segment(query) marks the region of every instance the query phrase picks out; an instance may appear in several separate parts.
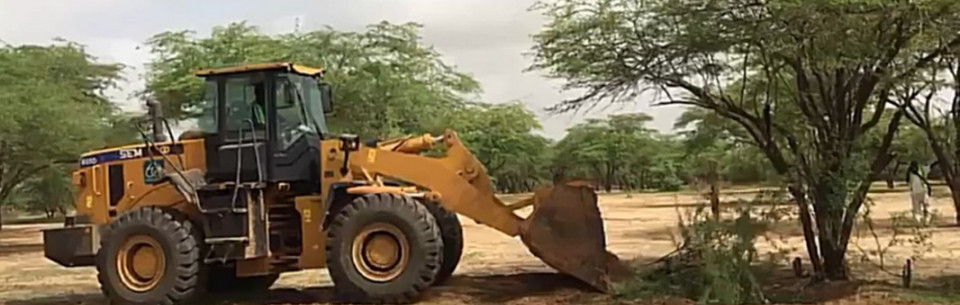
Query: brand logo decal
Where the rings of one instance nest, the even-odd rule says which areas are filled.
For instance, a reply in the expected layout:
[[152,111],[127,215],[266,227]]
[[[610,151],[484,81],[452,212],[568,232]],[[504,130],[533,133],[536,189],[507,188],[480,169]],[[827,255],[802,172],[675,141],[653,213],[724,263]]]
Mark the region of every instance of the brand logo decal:
[[146,160],[144,163],[143,175],[145,184],[152,184],[158,182],[164,178],[163,168],[164,164],[162,159],[158,159],[156,160]]
[[153,146],[149,148],[145,147],[139,147],[120,149],[108,151],[84,157],[79,160],[80,167],[87,167],[99,164],[120,161],[134,160],[144,158],[158,157],[164,155],[178,155],[183,153],[183,144],[174,144],[172,145],[163,145]]

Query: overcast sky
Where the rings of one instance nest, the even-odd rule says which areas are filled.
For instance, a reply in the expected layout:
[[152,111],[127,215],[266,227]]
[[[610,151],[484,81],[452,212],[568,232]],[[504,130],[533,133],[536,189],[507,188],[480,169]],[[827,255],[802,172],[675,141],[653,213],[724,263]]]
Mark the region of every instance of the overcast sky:
[[533,1],[527,0],[380,0],[333,1],[329,0],[300,1],[286,0],[263,1],[241,0],[224,1],[144,0],[132,1],[110,0],[58,1],[52,0],[0,0],[0,40],[10,44],[49,44],[57,36],[86,45],[89,51],[103,61],[118,62],[131,66],[125,72],[127,79],[121,91],[113,93],[112,97],[128,109],[137,110],[139,101],[130,98],[129,93],[143,88],[141,74],[149,56],[145,49],[137,49],[149,36],[163,31],[189,29],[205,36],[213,26],[245,20],[269,33],[293,32],[299,18],[302,32],[328,25],[340,30],[362,30],[363,26],[385,20],[397,23],[412,21],[423,24],[422,39],[442,53],[447,61],[480,81],[484,90],[483,100],[494,103],[522,99],[538,116],[544,127],[543,134],[556,138],[562,137],[565,129],[587,117],[596,117],[615,112],[645,112],[655,117],[654,126],[666,133],[679,113],[677,108],[649,107],[649,101],[640,100],[633,104],[613,106],[604,111],[596,110],[590,113],[549,116],[539,110],[573,95],[559,91],[559,81],[546,79],[534,72],[522,72],[532,61],[525,54],[532,45],[530,36],[539,30],[544,21],[538,13],[527,11]]

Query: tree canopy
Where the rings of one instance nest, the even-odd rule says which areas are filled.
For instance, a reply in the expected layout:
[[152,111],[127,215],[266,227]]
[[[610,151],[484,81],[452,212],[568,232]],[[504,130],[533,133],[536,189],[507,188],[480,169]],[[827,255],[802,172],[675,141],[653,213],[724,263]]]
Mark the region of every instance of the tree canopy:
[[[489,175],[493,178],[498,190],[505,192],[524,192],[546,182],[547,174],[547,166],[551,141],[533,133],[542,127],[532,113],[521,103],[506,103],[504,104],[467,106],[456,110],[442,122],[440,128],[452,128],[458,132],[461,139],[485,166]],[[443,130],[436,130],[437,134]]]
[[[853,223],[871,184],[891,161],[890,146],[903,114],[897,110],[885,126],[879,126],[896,85],[960,45],[956,16],[960,16],[960,3],[948,0],[904,1],[771,0],[767,1],[725,0],[620,0],[586,1],[564,0],[537,5],[549,20],[545,29],[534,37],[536,62],[531,68],[546,71],[550,76],[566,80],[566,88],[586,90],[580,97],[557,104],[552,110],[561,111],[576,109],[588,103],[633,101],[645,90],[657,90],[667,94],[661,104],[679,104],[701,108],[736,123],[780,175],[784,177],[799,208],[810,256],[818,278],[847,278],[845,255]],[[878,149],[863,149],[867,135],[876,127],[884,131]]]
[[192,74],[201,67],[217,67],[262,62],[292,62],[324,68],[327,72],[326,78],[334,87],[334,99],[338,101],[336,113],[329,121],[332,131],[352,133],[367,137],[387,137],[417,132],[434,128],[438,119],[474,100],[481,89],[477,81],[442,61],[438,52],[421,42],[418,32],[420,25],[413,23],[402,24],[380,23],[368,26],[364,32],[346,32],[327,28],[309,32],[266,35],[244,21],[214,28],[209,37],[195,37],[194,31],[175,31],[156,34],[147,41],[153,58],[149,64],[144,95],[160,102],[168,116],[183,119],[190,118],[198,113],[203,93],[202,81]]
[[[31,183],[64,185],[65,181],[44,179],[55,175],[37,175],[59,168],[58,162],[72,163],[80,153],[91,148],[104,146],[121,139],[110,131],[126,122],[117,109],[105,96],[104,92],[119,80],[120,65],[99,63],[79,45],[71,42],[59,42],[52,45],[0,46],[0,157],[0,205],[9,204],[11,195],[18,189],[26,187]],[[61,171],[57,171],[61,175],[68,175]]]
[[599,186],[608,191],[616,187],[627,190],[657,189],[662,190],[677,190],[682,184],[678,172],[679,145],[672,138],[661,135],[645,125],[653,119],[648,115],[639,113],[617,114],[603,119],[589,119],[584,123],[576,125],[567,130],[567,135],[556,144],[556,156],[552,164],[556,175],[570,177],[591,177],[596,180]]

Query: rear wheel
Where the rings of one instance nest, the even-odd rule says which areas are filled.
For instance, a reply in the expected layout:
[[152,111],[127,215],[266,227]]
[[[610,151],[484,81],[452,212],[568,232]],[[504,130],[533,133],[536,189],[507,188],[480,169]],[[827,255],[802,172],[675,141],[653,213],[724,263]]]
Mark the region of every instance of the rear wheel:
[[428,288],[433,282],[439,269],[443,245],[436,221],[426,207],[409,197],[391,194],[371,194],[357,198],[340,210],[328,230],[326,250],[329,272],[339,296],[349,302],[404,303],[416,300],[422,291]]
[[443,242],[443,248],[441,265],[433,285],[440,285],[445,283],[456,269],[461,259],[463,248],[462,226],[456,213],[447,210],[437,203],[430,202],[425,204],[436,220],[441,233],[441,237]]
[[188,303],[198,297],[203,289],[199,278],[200,268],[198,241],[192,223],[174,212],[151,207],[132,210],[120,216],[106,226],[101,237],[101,247],[97,256],[98,279],[104,294],[115,304],[163,304],[167,305]]

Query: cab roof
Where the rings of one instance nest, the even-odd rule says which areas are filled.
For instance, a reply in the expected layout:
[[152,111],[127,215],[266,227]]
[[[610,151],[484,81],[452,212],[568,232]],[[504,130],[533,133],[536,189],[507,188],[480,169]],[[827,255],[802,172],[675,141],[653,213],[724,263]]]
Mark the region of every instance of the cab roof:
[[259,63],[226,67],[202,69],[195,72],[195,76],[207,76],[225,74],[246,72],[268,70],[276,70],[278,69],[305,75],[313,76],[322,75],[325,71],[321,68],[315,68],[287,62],[274,62],[272,63]]

